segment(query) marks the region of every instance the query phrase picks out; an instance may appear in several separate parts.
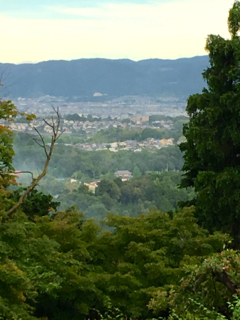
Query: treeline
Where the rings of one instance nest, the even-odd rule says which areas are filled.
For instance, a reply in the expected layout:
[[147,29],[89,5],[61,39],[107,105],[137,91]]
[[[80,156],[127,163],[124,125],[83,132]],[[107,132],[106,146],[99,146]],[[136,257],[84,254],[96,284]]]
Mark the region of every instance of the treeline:
[[132,129],[112,128],[108,128],[110,129],[101,130],[94,134],[89,140],[89,142],[99,143],[103,142],[107,142],[109,143],[117,141],[118,142],[122,142],[127,140],[131,140],[142,141],[147,139],[148,138],[162,139],[165,138],[171,138],[174,136],[173,135],[178,138],[178,137],[182,136],[182,133],[174,133],[168,130],[155,129],[151,128],[141,129],[142,128],[136,129]]
[[[177,209],[179,201],[189,201],[194,197],[194,193],[192,189],[184,190],[177,187],[181,179],[181,173],[172,171],[173,172],[164,172],[160,174],[149,174],[143,177],[133,178],[128,181],[124,182],[119,178],[115,178],[114,180],[104,179],[100,181],[94,193],[90,192],[87,186],[83,184],[71,191],[63,189],[57,200],[61,203],[60,209],[65,210],[74,204],[78,206],[78,209],[82,212],[84,212],[87,218],[94,218],[101,221],[108,212],[126,216],[137,217],[141,214],[146,213],[153,208],[161,210],[164,212],[174,211]],[[47,178],[41,185],[46,189],[50,182]]]
[[[83,182],[89,182],[96,179],[107,178],[118,170],[129,170],[131,173],[137,167],[142,175],[146,174],[149,171],[157,171],[159,172],[167,170],[181,170],[183,163],[182,154],[177,146],[170,146],[153,152],[145,150],[141,152],[125,151],[120,151],[116,153],[107,150],[95,152],[88,152],[68,146],[62,145],[56,145],[54,151],[49,167],[48,173],[56,178],[67,178],[74,177]],[[14,158],[14,165],[17,170],[36,170],[42,167],[45,157],[43,150],[39,148],[29,136],[25,134],[17,134],[14,139],[14,147],[16,151],[16,155]]]
[[[184,190],[177,187],[181,179],[181,172],[179,172],[183,164],[182,155],[177,146],[170,146],[154,152],[144,151],[140,153],[136,153],[132,151],[120,151],[116,153],[108,151],[86,152],[79,149],[62,145],[56,145],[48,171],[48,175],[39,183],[39,190],[48,193],[59,196],[58,200],[61,204],[60,209],[66,209],[73,205],[77,205],[79,210],[85,214],[88,218],[93,217],[99,220],[104,218],[105,214],[110,211],[117,214],[137,217],[139,214],[146,213],[154,207],[165,212],[175,210],[179,201],[189,201],[193,196],[193,192],[191,188]],[[17,156],[14,160],[14,165],[17,170],[24,170],[32,168],[33,171],[42,166],[45,156],[29,137],[22,133],[15,137],[15,141]],[[133,173],[133,178],[123,184],[120,179],[116,179],[115,172],[122,169],[127,170]],[[96,190],[96,195],[90,192],[84,184],[98,179],[102,180]],[[31,175],[24,174],[20,177],[20,181],[27,185],[31,180]],[[101,191],[104,181],[111,192]],[[77,180],[76,183],[70,183],[71,178]],[[111,195],[115,189],[116,195]],[[147,173],[152,171],[152,175]]]
[[[80,121],[84,122],[88,121],[90,122],[97,121],[101,121],[102,119],[99,117],[94,117],[90,114],[86,115],[88,116],[81,115],[80,117],[80,115],[76,113],[74,114],[68,114],[64,116],[65,119],[69,121]],[[112,120],[108,118],[107,119],[103,119],[106,120]]]
[[[103,142],[112,142],[116,141],[120,142],[124,141],[129,140],[143,141],[149,138],[160,139],[164,139],[173,138],[177,142],[179,138],[183,136],[183,124],[188,122],[187,118],[183,116],[175,117],[176,118],[171,117],[167,117],[159,115],[150,116],[149,121],[152,124],[153,122],[155,127],[159,127],[159,129],[149,127],[144,129],[140,128],[134,129],[125,128],[127,129],[117,128],[112,128],[101,130],[94,134],[89,140],[89,141],[98,143]],[[173,122],[171,129],[166,129],[160,128],[162,123],[157,123],[163,120]]]

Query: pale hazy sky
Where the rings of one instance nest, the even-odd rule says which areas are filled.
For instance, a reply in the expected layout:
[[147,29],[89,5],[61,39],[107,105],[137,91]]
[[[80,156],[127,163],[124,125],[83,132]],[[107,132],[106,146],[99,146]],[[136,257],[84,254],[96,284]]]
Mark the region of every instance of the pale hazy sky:
[[206,54],[204,48],[207,34],[219,34],[224,37],[229,37],[227,26],[228,12],[234,1],[230,0],[160,0],[156,1],[132,0],[64,0],[0,0],[0,41],[1,45],[0,54],[0,62],[20,63],[25,62],[36,62],[46,60],[93,58],[97,57],[114,59],[125,58],[136,60],[152,58],[174,59],[182,57],[189,57]]

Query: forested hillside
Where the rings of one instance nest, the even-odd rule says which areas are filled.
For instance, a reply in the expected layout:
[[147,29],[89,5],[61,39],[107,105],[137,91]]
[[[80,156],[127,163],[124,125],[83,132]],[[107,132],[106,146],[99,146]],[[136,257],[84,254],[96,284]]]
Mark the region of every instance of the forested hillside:
[[[105,150],[94,152],[87,152],[75,147],[67,146],[60,144],[55,146],[52,162],[50,163],[48,172],[56,178],[65,178],[74,176],[79,178],[84,182],[88,182],[92,179],[98,179],[119,170],[126,170],[133,171],[137,166],[143,175],[149,171],[180,170],[183,164],[182,154],[177,146],[169,146],[156,151],[148,150],[143,150],[142,152],[126,151],[113,152]],[[33,171],[41,168],[44,163],[45,159],[44,151],[39,148],[29,136],[25,134],[15,136],[15,149],[17,153],[14,159],[14,167],[18,170],[28,170]]]
[[125,59],[121,60],[97,59],[84,59],[68,61],[48,61],[35,64],[0,64],[0,74],[7,74],[5,86],[10,97],[37,97],[46,95],[57,96],[62,96],[71,98],[77,97],[93,99],[93,94],[97,92],[107,95],[108,98],[129,95],[140,95],[159,96],[163,94],[170,96],[186,97],[195,92],[200,92],[204,84],[200,74],[208,67],[208,56],[188,58],[174,60],[167,60],[155,59],[139,61],[137,62]]
[[[87,152],[76,148],[59,144],[55,148],[51,163],[49,164],[48,175],[41,180],[38,189],[45,193],[49,193],[57,197],[57,201],[61,203],[59,209],[66,209],[71,206],[74,205],[89,218],[102,219],[106,213],[110,211],[120,215],[133,216],[137,216],[142,213],[146,213],[154,207],[164,211],[176,210],[178,201],[186,201],[193,198],[193,191],[190,187],[188,190],[181,190],[177,187],[180,183],[182,173],[179,171],[183,164],[182,156],[178,146],[169,146],[156,151],[149,150],[137,153],[133,151],[120,151],[116,153],[108,151]],[[28,135],[24,134],[16,134],[14,138],[14,145],[17,153],[14,159],[14,167],[21,171],[29,170],[36,174],[38,169],[43,166],[45,158],[44,152],[38,147]],[[109,193],[101,190],[101,183],[96,191],[96,195],[91,192],[83,183],[89,183],[98,180],[105,181],[107,189],[116,190]],[[127,170],[133,173],[133,178],[123,184],[121,180],[116,179],[115,172],[122,169]],[[31,174],[21,174],[19,179],[26,187],[31,181]]]

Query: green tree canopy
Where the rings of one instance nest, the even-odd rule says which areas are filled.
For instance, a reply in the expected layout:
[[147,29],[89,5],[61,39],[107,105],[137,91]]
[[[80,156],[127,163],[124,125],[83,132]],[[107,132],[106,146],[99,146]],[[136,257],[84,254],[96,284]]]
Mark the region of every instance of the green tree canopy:
[[229,14],[229,29],[233,38],[227,40],[218,35],[210,35],[207,40],[206,49],[209,53],[210,67],[205,70],[202,77],[207,81],[208,88],[204,88],[201,94],[195,94],[189,97],[188,101],[187,110],[190,119],[189,123],[184,125],[184,132],[187,142],[181,144],[180,148],[184,155],[184,164],[183,169],[185,173],[181,183],[182,187],[194,186],[196,193],[196,198],[194,202],[196,206],[196,214],[200,223],[211,230],[223,230],[231,233],[236,237],[240,236],[239,228],[240,220],[240,114],[239,110],[240,106],[240,71],[239,67],[240,59],[240,38],[237,34],[240,21],[240,2],[236,0]]
[[106,179],[102,179],[99,183],[98,186],[95,191],[96,195],[102,195],[105,193],[107,193],[111,198],[116,200],[119,199],[120,195],[120,190],[118,186],[114,181]]
[[[11,130],[6,126],[4,125],[0,125],[0,142],[1,140],[0,149],[0,165],[1,175],[3,175],[5,169],[7,171],[11,171],[13,170],[12,163],[14,153],[13,148],[13,137],[12,139],[13,134]],[[0,119],[2,119],[6,120],[10,122],[13,121],[17,114],[17,110],[13,103],[10,101],[0,101]]]
[[141,176],[141,172],[138,166],[135,166],[133,170],[133,177],[136,178]]

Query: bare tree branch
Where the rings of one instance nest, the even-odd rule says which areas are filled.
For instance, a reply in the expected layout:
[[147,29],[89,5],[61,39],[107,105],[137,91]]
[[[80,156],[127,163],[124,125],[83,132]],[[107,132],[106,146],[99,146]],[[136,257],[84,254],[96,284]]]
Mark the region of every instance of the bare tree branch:
[[44,144],[43,146],[36,138],[32,137],[31,137],[35,143],[39,145],[40,147],[44,148]]
[[[55,111],[57,117],[56,122],[56,127],[54,121],[52,118],[53,123],[54,124],[49,126],[52,128],[52,139],[49,151],[48,152],[47,147],[44,139],[42,135],[36,127],[32,127],[38,134],[42,142],[42,144],[38,142],[35,138],[33,140],[40,146],[44,149],[46,156],[46,161],[42,173],[35,179],[33,181],[29,186],[25,192],[21,195],[18,201],[12,208],[7,211],[8,217],[11,217],[15,211],[19,208],[24,200],[25,197],[36,187],[39,182],[47,173],[48,166],[51,159],[54,147],[55,144],[58,138],[62,135],[63,131],[61,133],[60,128],[60,120],[61,122],[60,116],[59,109],[55,109],[53,106],[53,110]],[[47,122],[44,119],[45,123]]]
[[49,123],[49,122],[44,119],[43,120],[46,124],[47,125],[53,129],[54,129],[53,125]]
[[52,118],[52,122],[53,130],[55,130],[55,125],[53,117]]
[[[44,149],[47,159],[49,155],[49,154],[46,147],[45,141],[42,135],[36,127],[33,127],[33,128],[38,134],[42,142],[42,144],[40,144],[34,137],[33,139],[36,143]],[[55,131],[53,129],[53,135]]]
[[60,137],[65,131],[66,130],[62,130],[58,136],[56,140],[57,141]]
[[34,177],[32,172],[31,171],[27,171],[23,170],[25,171],[14,171],[14,174],[18,175],[20,173],[27,173],[31,174],[32,178],[32,182],[34,182]]

